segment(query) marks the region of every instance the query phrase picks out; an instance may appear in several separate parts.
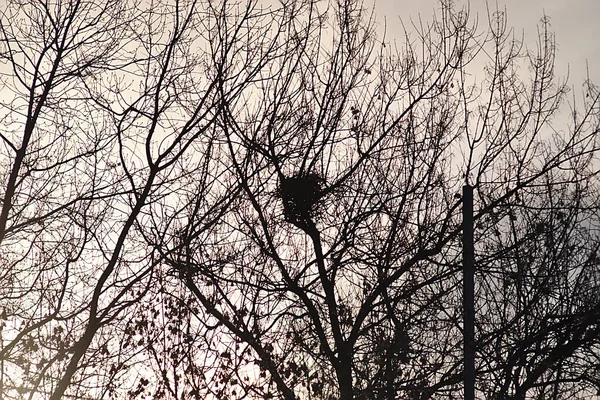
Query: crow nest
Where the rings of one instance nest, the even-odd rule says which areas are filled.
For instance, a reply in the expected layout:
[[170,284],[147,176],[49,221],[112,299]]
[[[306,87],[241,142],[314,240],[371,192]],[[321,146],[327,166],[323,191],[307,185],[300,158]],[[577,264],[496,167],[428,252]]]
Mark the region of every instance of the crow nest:
[[304,231],[308,233],[314,229],[314,225],[313,218],[317,216],[324,197],[326,193],[325,186],[325,179],[316,173],[301,173],[294,176],[281,178],[276,194],[282,201],[285,220],[293,224]]

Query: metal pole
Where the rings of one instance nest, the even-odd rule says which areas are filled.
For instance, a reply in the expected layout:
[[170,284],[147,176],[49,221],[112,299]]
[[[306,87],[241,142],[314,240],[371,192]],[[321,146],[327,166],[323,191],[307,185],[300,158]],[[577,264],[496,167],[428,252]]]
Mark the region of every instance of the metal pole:
[[474,319],[475,315],[474,306],[474,254],[473,231],[473,187],[466,184],[463,188],[463,301],[464,335],[464,400],[475,400],[475,362]]

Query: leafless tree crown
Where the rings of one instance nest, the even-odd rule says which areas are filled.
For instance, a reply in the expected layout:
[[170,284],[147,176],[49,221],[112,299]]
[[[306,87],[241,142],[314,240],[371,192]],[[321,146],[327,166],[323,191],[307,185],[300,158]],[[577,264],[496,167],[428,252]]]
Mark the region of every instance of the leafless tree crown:
[[553,71],[556,46],[547,18],[540,21],[536,46],[529,48],[509,30],[505,11],[477,17],[452,2],[440,1],[431,23],[403,18],[400,37],[385,37],[385,25],[360,1],[239,1],[4,0],[0,18],[0,399],[389,399],[453,399],[462,398],[462,254],[461,188],[466,182],[475,188],[476,392],[481,399],[588,399],[600,392],[600,221],[598,197],[600,91],[589,79],[575,92]]

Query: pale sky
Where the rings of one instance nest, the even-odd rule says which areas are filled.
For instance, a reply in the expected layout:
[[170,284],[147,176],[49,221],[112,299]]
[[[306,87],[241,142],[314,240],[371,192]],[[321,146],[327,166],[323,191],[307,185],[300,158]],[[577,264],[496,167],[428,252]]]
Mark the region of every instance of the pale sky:
[[[590,76],[596,84],[600,84],[600,25],[597,21],[600,17],[600,0],[498,0],[487,2],[490,9],[495,10],[497,5],[499,9],[505,8],[508,16],[508,26],[513,27],[519,36],[524,32],[526,43],[535,44],[537,31],[536,27],[541,17],[545,14],[550,17],[551,29],[555,33],[558,50],[556,58],[557,73],[564,77],[570,67],[569,81],[576,89],[581,87],[582,81],[586,74],[586,59],[588,63]],[[385,15],[388,38],[401,38],[400,32],[394,32],[399,16],[407,23],[409,15],[415,17],[420,13],[423,20],[430,20],[434,9],[440,3],[436,0],[374,0],[376,4],[377,21],[382,24]],[[479,13],[481,29],[486,18],[486,0],[471,0],[470,5],[472,15]],[[458,7],[467,4],[466,0],[454,0]]]

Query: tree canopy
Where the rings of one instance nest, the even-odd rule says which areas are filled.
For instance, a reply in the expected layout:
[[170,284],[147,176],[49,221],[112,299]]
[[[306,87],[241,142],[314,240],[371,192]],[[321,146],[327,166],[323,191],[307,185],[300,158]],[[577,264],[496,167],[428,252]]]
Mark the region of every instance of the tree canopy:
[[478,19],[452,1],[440,1],[431,24],[404,20],[403,37],[389,37],[371,9],[359,0],[226,1],[6,0],[0,18],[0,398],[11,399],[373,399],[459,399],[463,392],[462,242],[461,189],[466,183],[474,187],[476,393],[479,399],[582,399],[600,393],[600,241],[599,165],[600,91],[588,78],[576,92],[554,70],[556,43],[546,17],[540,21],[536,48],[530,49],[510,30],[506,13],[498,10]]

